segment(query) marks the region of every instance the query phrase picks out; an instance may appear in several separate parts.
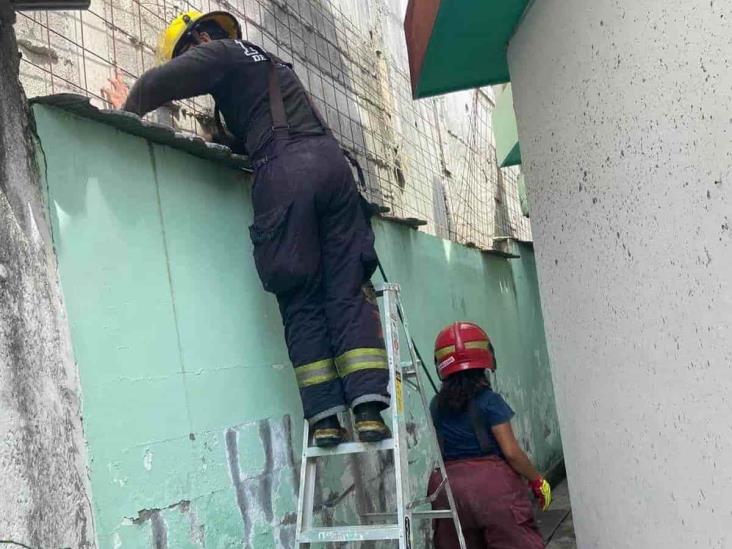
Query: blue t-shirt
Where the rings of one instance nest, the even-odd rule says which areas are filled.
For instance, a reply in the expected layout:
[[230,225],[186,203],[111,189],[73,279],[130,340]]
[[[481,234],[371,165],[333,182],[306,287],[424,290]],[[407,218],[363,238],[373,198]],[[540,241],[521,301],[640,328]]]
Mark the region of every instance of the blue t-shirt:
[[490,389],[486,388],[475,397],[475,403],[479,416],[484,423],[490,444],[488,454],[483,453],[473,427],[473,423],[467,409],[461,412],[453,413],[446,411],[437,412],[437,397],[434,397],[430,405],[431,413],[437,432],[442,434],[443,440],[444,461],[480,457],[487,455],[495,455],[504,457],[490,427],[511,421],[514,413],[502,396]]

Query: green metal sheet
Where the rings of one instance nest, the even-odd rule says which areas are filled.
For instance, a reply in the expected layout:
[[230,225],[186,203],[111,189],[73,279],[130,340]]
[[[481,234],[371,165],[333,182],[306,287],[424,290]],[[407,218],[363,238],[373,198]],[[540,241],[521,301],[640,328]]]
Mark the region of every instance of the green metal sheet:
[[500,167],[506,167],[521,164],[521,158],[516,119],[514,109],[512,91],[511,85],[509,83],[498,95],[496,99],[496,105],[492,114],[492,124],[495,138],[497,159]]
[[506,82],[510,79],[506,54],[507,44],[530,0],[442,0],[431,33],[414,91],[415,99],[460,90]]

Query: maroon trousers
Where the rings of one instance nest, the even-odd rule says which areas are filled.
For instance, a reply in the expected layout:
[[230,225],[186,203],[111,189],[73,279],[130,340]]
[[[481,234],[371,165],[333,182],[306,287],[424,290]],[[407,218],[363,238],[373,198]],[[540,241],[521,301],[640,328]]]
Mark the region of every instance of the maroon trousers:
[[[532,506],[528,496],[526,484],[516,472],[500,457],[488,457],[450,461],[446,463],[449,481],[454,495],[467,549],[543,549],[544,544],[534,520]],[[437,549],[460,549],[452,519],[434,520],[434,544]],[[442,477],[438,469],[430,476],[428,489],[430,494],[439,486]],[[433,509],[447,509],[448,503],[444,489],[433,504]]]

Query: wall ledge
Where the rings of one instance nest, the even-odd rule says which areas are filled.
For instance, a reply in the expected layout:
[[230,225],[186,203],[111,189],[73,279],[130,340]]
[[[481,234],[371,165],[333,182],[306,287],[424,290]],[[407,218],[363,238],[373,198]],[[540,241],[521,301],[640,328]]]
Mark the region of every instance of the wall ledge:
[[31,99],[30,104],[47,105],[58,108],[84,118],[108,125],[120,130],[146,139],[152,142],[169,146],[198,157],[218,162],[231,167],[251,172],[251,166],[248,157],[233,153],[227,146],[208,142],[196,135],[189,133],[177,132],[168,126],[147,121],[132,113],[116,110],[100,109],[92,105],[88,97],[76,94],[65,93],[38,97]]
[[[30,100],[31,105],[42,105],[54,107],[87,119],[107,125],[158,144],[166,145],[197,157],[213,161],[249,173],[253,172],[248,157],[234,153],[226,146],[208,142],[199,136],[185,132],[177,132],[168,126],[147,121],[135,114],[124,111],[105,109],[100,109],[92,105],[89,98],[80,94],[63,93],[37,97]],[[371,201],[370,206],[374,215],[387,221],[406,226],[416,230],[429,223],[425,220],[413,217],[404,217],[391,213],[390,208]],[[469,242],[462,245],[507,258],[516,258],[520,256],[511,251],[505,251],[499,247],[492,249],[482,249]]]

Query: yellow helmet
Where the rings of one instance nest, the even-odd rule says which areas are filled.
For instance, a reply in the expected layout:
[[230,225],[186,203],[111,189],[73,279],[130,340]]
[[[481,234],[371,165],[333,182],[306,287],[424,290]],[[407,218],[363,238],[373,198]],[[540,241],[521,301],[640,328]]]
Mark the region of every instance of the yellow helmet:
[[222,11],[216,11],[203,14],[195,10],[189,10],[175,18],[161,34],[158,42],[157,57],[159,62],[166,62],[180,54],[181,48],[191,36],[191,31],[195,25],[207,21],[214,21],[225,31],[229,38],[233,39],[242,38],[241,28],[236,18],[228,12]]

